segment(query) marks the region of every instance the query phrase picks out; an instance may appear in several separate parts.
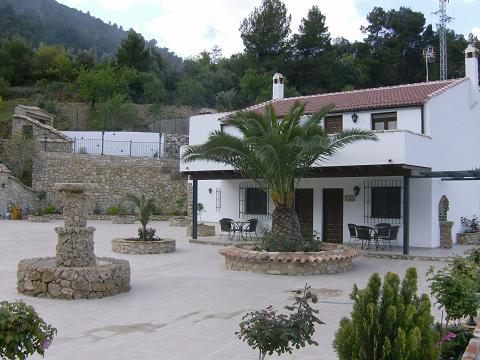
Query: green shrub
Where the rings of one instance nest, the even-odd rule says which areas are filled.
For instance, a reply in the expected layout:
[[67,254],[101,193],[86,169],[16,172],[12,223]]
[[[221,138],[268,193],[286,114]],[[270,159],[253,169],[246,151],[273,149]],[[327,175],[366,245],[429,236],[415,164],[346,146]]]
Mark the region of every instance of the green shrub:
[[107,209],[107,214],[110,215],[118,215],[120,212],[119,206],[112,206]]
[[56,213],[56,208],[52,205],[50,205],[48,206],[43,209],[43,213],[47,215],[51,215]]
[[449,326],[445,335],[441,324],[439,322],[434,326],[437,333],[437,338],[441,339],[442,346],[441,349],[441,359],[446,360],[456,360],[460,359],[464,352],[471,338],[473,338],[473,331],[466,329],[461,325],[455,326]]
[[30,355],[37,353],[43,356],[45,351],[50,345],[53,339],[56,334],[57,330],[40,318],[32,306],[29,306],[22,302],[16,302],[12,303],[4,302],[0,302],[0,358],[12,360],[24,360]]
[[431,305],[428,296],[424,294],[417,296],[417,274],[415,268],[409,268],[400,286],[400,277],[393,273],[387,273],[382,287],[380,276],[376,273],[371,276],[366,289],[360,290],[354,285],[351,297],[354,302],[351,318],[343,318],[340,322],[340,326],[333,344],[340,360],[395,360],[438,359],[433,328],[433,318],[430,313]]
[[259,359],[265,359],[266,355],[271,355],[275,352],[279,355],[287,352],[291,354],[294,349],[298,349],[307,345],[319,345],[312,338],[315,331],[315,324],[325,324],[315,315],[319,312],[310,306],[309,301],[315,303],[318,301],[317,296],[313,294],[309,291],[310,287],[306,285],[303,290],[297,290],[293,305],[284,307],[291,313],[287,314],[280,314],[272,306],[268,306],[266,310],[255,311],[247,313],[242,319],[243,320],[240,324],[240,331],[235,333],[239,338],[246,342],[254,349],[259,349]]

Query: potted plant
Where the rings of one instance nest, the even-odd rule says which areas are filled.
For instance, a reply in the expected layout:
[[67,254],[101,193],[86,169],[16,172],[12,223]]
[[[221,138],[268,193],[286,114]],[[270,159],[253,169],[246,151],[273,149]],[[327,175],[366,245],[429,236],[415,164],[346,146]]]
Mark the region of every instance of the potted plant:
[[21,220],[22,212],[21,207],[19,204],[11,202],[8,209],[11,214],[12,221],[13,220]]
[[461,217],[462,231],[461,233],[457,233],[457,243],[463,245],[467,245],[476,244],[480,243],[480,223],[476,215],[471,218]]
[[112,240],[112,251],[114,252],[130,254],[136,254],[140,255],[145,254],[153,254],[166,253],[175,251],[176,242],[172,239],[160,238],[156,236],[156,230],[153,228],[146,228],[152,216],[157,209],[153,198],[146,198],[145,195],[137,196],[133,194],[127,194],[126,199],[131,201],[135,206],[137,211],[137,215],[136,219],[140,222],[141,226],[138,230],[138,237],[124,238],[117,238]]
[[36,353],[44,357],[45,350],[48,349],[56,334],[57,330],[40,318],[33,307],[20,301],[11,303],[5,302],[0,302],[0,358],[4,359],[19,360],[24,360],[31,355]]
[[250,312],[243,316],[240,326],[240,331],[236,332],[237,337],[245,342],[253,349],[258,349],[259,353],[258,359],[261,360],[265,359],[267,355],[271,355],[275,353],[279,355],[286,353],[292,354],[295,349],[299,349],[308,345],[318,345],[318,343],[312,339],[315,329],[315,324],[325,324],[317,316],[319,311],[311,307],[309,302],[317,303],[318,299],[316,295],[311,292],[309,286],[305,285],[304,289],[293,291],[295,295],[293,305],[283,307],[290,312],[287,314],[281,314],[270,305],[264,310]]
[[177,209],[174,210],[169,212],[170,217],[169,218],[169,226],[176,227],[185,227],[189,225],[191,220],[187,217],[188,213],[186,210],[187,197],[183,196],[178,199],[177,198],[176,205]]
[[[216,235],[215,230],[215,226],[213,225],[208,225],[201,222],[201,215],[206,212],[204,205],[202,203],[198,203],[197,206],[197,214],[200,221],[197,225],[197,235],[203,237],[212,237]],[[187,236],[192,236],[192,224],[187,225]]]

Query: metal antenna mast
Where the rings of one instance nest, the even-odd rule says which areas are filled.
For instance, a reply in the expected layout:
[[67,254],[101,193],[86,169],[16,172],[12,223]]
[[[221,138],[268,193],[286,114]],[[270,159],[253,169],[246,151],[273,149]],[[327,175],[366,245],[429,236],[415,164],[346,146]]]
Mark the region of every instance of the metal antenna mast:
[[447,15],[446,9],[446,5],[449,0],[439,0],[439,10],[433,13],[439,17],[439,22],[437,26],[439,36],[440,62],[440,80],[446,80],[448,76],[448,61],[447,38],[447,23],[453,19]]

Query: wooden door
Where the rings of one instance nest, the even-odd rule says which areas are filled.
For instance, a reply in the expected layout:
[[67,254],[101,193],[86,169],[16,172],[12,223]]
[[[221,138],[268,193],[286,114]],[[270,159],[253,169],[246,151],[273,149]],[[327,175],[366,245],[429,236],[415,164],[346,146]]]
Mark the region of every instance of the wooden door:
[[297,189],[295,192],[295,210],[297,214],[300,224],[302,233],[307,234],[313,234],[313,189]]
[[333,243],[343,243],[343,189],[323,189],[323,241]]

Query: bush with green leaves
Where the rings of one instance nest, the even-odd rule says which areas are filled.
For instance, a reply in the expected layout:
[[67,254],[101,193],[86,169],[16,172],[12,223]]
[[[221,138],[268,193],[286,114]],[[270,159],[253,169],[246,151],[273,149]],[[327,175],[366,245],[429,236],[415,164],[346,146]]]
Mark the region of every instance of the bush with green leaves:
[[432,266],[427,273],[432,295],[436,298],[436,302],[446,313],[446,322],[445,327],[448,328],[450,321],[458,320],[471,315],[476,316],[478,305],[478,300],[476,295],[477,279],[477,268],[474,263],[467,258],[456,257],[443,268],[437,271]]
[[27,357],[36,353],[43,356],[46,350],[52,342],[57,330],[40,318],[33,307],[21,302],[0,302],[0,359],[21,360],[27,359]]
[[309,301],[315,303],[318,301],[317,296],[312,293],[309,286],[305,285],[304,289],[293,291],[296,294],[294,303],[290,306],[284,308],[290,312],[288,315],[280,313],[271,306],[264,310],[256,311],[247,313],[242,319],[243,320],[240,324],[240,331],[235,334],[253,348],[259,350],[259,360],[265,359],[267,355],[288,353],[291,354],[294,349],[298,349],[307,345],[318,345],[318,343],[312,339],[315,329],[315,324],[325,324],[317,317],[318,311],[310,306]]
[[419,297],[417,293],[417,273],[415,268],[409,268],[406,272],[404,279],[401,283],[398,275],[390,272],[385,275],[383,285],[378,272],[372,275],[365,289],[359,290],[355,284],[350,298],[354,301],[351,318],[343,318],[340,322],[340,326],[333,344],[340,360],[408,360],[425,359],[438,360],[438,355],[433,328],[433,320],[430,301],[427,295],[423,294]]

